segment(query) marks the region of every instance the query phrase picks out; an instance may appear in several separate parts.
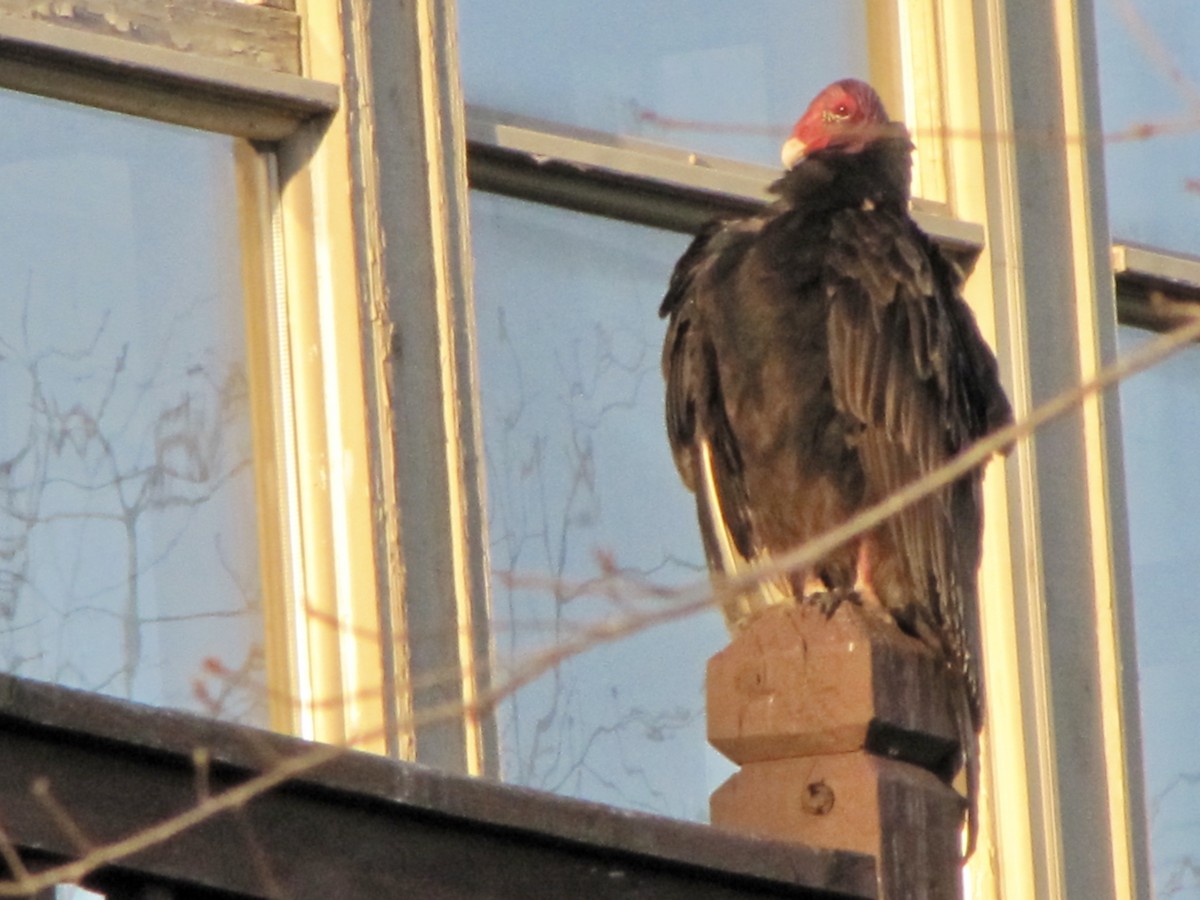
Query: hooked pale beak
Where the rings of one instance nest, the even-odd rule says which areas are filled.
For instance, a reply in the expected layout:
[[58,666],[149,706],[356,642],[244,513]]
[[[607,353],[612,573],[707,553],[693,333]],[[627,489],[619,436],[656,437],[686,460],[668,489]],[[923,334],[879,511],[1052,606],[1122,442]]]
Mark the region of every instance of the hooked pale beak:
[[798,138],[793,136],[788,139],[782,146],[781,157],[784,167],[789,170],[799,163],[805,156],[807,148],[807,144]]

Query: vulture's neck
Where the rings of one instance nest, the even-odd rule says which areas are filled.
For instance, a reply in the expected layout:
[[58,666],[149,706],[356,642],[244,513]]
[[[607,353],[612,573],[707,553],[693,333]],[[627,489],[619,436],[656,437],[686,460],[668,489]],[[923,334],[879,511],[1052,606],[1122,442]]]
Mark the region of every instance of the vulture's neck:
[[857,152],[846,152],[833,148],[816,152],[801,162],[771,186],[771,190],[780,196],[777,206],[810,210],[859,206],[868,201],[877,206],[891,204],[906,206],[910,193],[912,145],[906,134],[879,138]]

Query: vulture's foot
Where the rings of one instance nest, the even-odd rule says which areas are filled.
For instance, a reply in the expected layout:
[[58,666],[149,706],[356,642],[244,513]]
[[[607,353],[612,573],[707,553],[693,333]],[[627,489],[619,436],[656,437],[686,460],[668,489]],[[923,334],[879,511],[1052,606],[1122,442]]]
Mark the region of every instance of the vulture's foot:
[[808,594],[804,598],[805,602],[815,605],[827,620],[831,619],[843,603],[847,601],[857,603],[861,600],[853,589],[828,589]]

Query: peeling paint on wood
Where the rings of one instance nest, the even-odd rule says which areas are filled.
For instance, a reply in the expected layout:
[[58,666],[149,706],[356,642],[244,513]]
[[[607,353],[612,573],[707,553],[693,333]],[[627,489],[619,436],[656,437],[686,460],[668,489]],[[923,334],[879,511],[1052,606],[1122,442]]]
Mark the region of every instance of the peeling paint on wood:
[[254,3],[225,0],[0,0],[0,15],[49,23],[89,33],[121,38],[142,44],[176,50],[290,74],[300,74],[300,21],[294,10],[284,6],[293,0],[268,0]]
[[224,0],[224,2],[229,2],[242,3],[248,5],[269,6],[282,9],[295,11],[295,0]]
[[287,73],[271,71],[201,54],[180,52],[125,39],[71,29],[27,18],[0,15],[0,86],[21,91],[163,121],[260,140],[280,140],[295,132],[304,122],[334,113],[339,103],[339,86]]

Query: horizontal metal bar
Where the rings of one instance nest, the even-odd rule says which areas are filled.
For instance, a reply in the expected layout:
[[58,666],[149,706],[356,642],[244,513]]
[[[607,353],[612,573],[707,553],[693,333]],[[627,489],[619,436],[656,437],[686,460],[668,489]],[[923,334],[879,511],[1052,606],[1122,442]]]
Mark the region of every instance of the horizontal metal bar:
[[1181,291],[1191,294],[1200,300],[1200,258],[1181,254],[1170,254],[1150,248],[1128,243],[1116,243],[1112,249],[1112,262],[1114,274],[1119,278],[1132,282],[1136,281],[1149,285]]
[[[714,215],[747,214],[772,200],[768,187],[781,174],[778,169],[686,151],[642,140],[500,113],[490,109],[468,106],[469,170],[472,185],[481,189],[683,232],[693,232]],[[962,258],[972,259],[983,248],[985,232],[981,224],[959,220],[917,201],[913,215],[923,229]]]
[[337,85],[102,35],[91,34],[47,23],[0,17],[0,86],[35,94],[172,123],[254,139],[273,141],[287,137],[308,120],[333,113],[338,108],[340,91]]
[[765,167],[706,156],[623,136],[502,114],[469,106],[468,137],[472,142],[525,155],[540,161],[558,160],[588,170],[602,170],[672,184],[706,192],[740,197],[760,203],[771,200],[766,186],[780,174]]
[[1163,332],[1193,319],[1200,311],[1200,258],[1179,254],[1171,254],[1133,244],[1119,243],[1112,246],[1112,265],[1116,284],[1119,321],[1123,324]]
[[468,154],[468,176],[472,187],[525,200],[553,205],[585,213],[610,217],[648,226],[692,234],[706,221],[717,215],[750,214],[762,207],[763,201],[750,201],[736,195],[706,192],[606,168],[590,167],[557,158],[546,158],[478,143],[471,141]]

